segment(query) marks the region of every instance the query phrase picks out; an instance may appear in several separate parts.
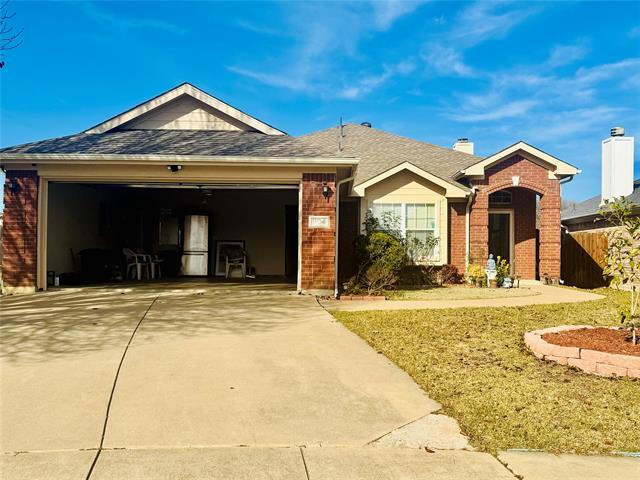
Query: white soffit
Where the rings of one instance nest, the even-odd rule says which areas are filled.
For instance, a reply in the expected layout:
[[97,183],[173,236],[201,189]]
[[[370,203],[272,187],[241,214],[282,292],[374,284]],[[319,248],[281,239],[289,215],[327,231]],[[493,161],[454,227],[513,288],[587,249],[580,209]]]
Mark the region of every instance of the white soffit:
[[557,158],[524,142],[520,141],[512,145],[461,171],[459,176],[472,177],[483,177],[486,169],[509,158],[515,154],[520,154],[525,158],[545,168],[549,171],[549,178],[560,178],[575,175],[582,172],[572,165]]
[[420,168],[409,162],[404,162],[364,182],[353,187],[353,192],[360,197],[364,197],[366,188],[381,182],[390,177],[405,170],[409,171],[445,189],[445,196],[451,198],[464,198],[468,196],[468,192],[463,188],[459,187],[432,174]]
[[104,133],[117,128],[122,125],[149,113],[159,107],[165,105],[183,95],[187,95],[234,119],[243,124],[247,125],[249,128],[268,135],[287,135],[282,131],[277,129],[249,115],[214,97],[188,83],[184,83],[168,91],[137,106],[88,129],[83,133]]

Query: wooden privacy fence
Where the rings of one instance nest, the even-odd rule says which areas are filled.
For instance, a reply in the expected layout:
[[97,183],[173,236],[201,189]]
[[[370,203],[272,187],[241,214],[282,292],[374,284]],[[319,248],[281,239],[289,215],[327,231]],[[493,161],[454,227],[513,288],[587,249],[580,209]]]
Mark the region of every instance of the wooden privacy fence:
[[561,277],[567,285],[575,286],[583,288],[595,288],[605,286],[609,283],[603,279],[603,269],[606,264],[605,257],[608,245],[607,237],[601,232],[581,232],[569,233],[563,232],[561,248]]

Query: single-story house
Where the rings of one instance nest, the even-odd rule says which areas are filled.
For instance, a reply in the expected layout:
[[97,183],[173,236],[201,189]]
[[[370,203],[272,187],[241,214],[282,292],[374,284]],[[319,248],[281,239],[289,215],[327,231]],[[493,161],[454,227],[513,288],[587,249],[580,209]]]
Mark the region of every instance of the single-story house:
[[[190,214],[209,217],[209,246],[239,241],[248,255],[248,267],[257,274],[294,278],[300,291],[335,291],[339,278],[348,276],[353,254],[353,240],[362,227],[363,217],[370,209],[376,216],[388,211],[398,213],[405,234],[421,237],[437,236],[440,244],[430,260],[436,264],[453,264],[463,273],[469,260],[485,264],[489,252],[509,260],[514,273],[524,279],[535,279],[538,274],[560,276],[560,184],[580,172],[577,168],[520,140],[488,157],[474,156],[472,143],[462,139],[449,149],[378,130],[367,124],[348,124],[296,138],[186,83],[77,134],[0,149],[0,163],[6,173],[3,248],[4,290],[16,292],[46,289],[48,275],[78,270],[78,252],[128,248],[167,253],[166,270],[173,262],[169,254],[180,255],[181,219]],[[219,251],[209,248],[208,275],[218,274]],[[536,224],[536,206],[540,208],[539,233]]]

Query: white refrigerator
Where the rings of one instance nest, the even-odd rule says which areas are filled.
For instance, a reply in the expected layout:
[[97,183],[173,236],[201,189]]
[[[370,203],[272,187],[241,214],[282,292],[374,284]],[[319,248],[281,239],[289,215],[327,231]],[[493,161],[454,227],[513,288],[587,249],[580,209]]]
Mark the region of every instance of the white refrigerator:
[[187,215],[184,219],[183,253],[181,259],[181,275],[186,276],[208,276],[208,216],[200,215]]

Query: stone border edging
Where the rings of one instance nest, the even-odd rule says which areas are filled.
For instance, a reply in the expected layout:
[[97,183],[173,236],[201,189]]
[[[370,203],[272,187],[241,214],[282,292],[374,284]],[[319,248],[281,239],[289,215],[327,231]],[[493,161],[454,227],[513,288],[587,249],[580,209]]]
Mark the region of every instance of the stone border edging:
[[384,296],[364,295],[340,295],[338,300],[343,301],[386,301],[388,297]]
[[569,347],[552,344],[544,340],[542,336],[548,333],[556,333],[571,330],[601,328],[592,326],[558,326],[525,333],[524,338],[525,344],[537,358],[575,367],[585,372],[608,377],[616,376],[621,377],[640,378],[640,356],[635,356],[611,353],[574,347]]

